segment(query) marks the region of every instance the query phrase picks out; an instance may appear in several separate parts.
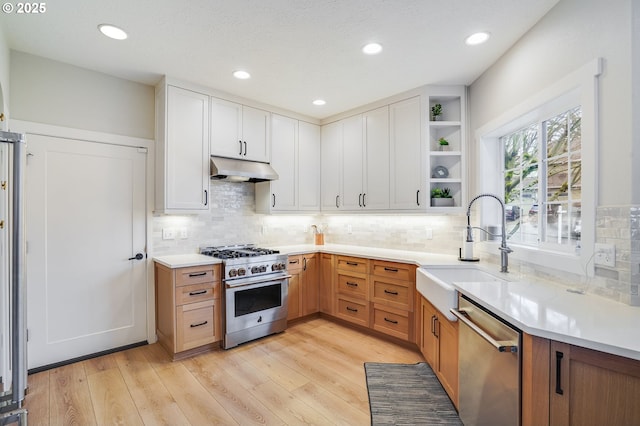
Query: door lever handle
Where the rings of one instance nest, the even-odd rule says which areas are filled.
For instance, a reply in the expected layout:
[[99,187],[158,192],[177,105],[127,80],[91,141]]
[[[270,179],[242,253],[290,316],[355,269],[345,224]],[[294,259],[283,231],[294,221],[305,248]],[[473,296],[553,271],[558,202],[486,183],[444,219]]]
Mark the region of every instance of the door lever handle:
[[130,257],[128,260],[142,260],[144,256],[142,253],[137,253],[134,257]]

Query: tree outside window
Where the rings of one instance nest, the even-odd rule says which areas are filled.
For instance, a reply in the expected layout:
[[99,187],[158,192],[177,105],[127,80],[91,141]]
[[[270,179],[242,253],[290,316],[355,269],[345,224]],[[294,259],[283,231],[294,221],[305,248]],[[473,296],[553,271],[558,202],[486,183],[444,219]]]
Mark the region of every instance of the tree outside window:
[[577,107],[542,122],[532,124],[500,138],[504,155],[504,193],[507,221],[507,233],[511,241],[533,245],[543,244],[562,245],[579,245],[581,230],[581,108]]

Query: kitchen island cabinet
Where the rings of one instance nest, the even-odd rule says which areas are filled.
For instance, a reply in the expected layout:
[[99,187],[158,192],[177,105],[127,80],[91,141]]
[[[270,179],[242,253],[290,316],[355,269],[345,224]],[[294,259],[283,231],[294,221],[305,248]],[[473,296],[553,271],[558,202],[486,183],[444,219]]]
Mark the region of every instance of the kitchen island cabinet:
[[222,341],[221,288],[221,269],[220,264],[195,266],[178,268],[171,268],[156,262],[155,267],[156,315],[156,330],[158,337],[158,342],[167,350],[174,360],[181,359],[214,348],[216,342]]

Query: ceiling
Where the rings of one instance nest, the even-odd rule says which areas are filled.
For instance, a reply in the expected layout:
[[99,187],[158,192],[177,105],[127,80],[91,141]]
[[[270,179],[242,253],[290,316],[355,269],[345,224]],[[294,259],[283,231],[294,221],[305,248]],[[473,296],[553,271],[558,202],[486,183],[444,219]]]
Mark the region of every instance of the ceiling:
[[[540,19],[558,0],[227,0],[83,0],[59,0],[46,3],[47,11],[39,15],[0,14],[0,25],[4,31],[10,48],[154,86],[165,75],[321,119],[427,84],[470,84]],[[123,41],[111,40],[99,34],[97,25],[109,22],[126,30],[130,37]],[[472,47],[464,44],[465,37],[479,30],[488,31],[493,35],[486,44]],[[362,46],[371,41],[382,43],[384,50],[378,56],[366,56],[361,53]],[[236,80],[231,72],[242,67],[253,75],[250,80]],[[310,103],[317,98],[325,99],[327,104],[318,108]]]

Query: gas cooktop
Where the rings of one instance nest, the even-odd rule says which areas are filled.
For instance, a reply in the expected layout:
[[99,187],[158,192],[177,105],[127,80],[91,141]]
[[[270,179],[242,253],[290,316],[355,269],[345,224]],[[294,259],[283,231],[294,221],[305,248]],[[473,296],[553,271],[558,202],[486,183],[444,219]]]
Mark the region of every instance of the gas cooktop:
[[221,259],[230,259],[250,257],[255,257],[276,254],[280,252],[277,250],[255,247],[254,245],[235,245],[233,246],[228,246],[206,247],[200,249],[201,254]]

